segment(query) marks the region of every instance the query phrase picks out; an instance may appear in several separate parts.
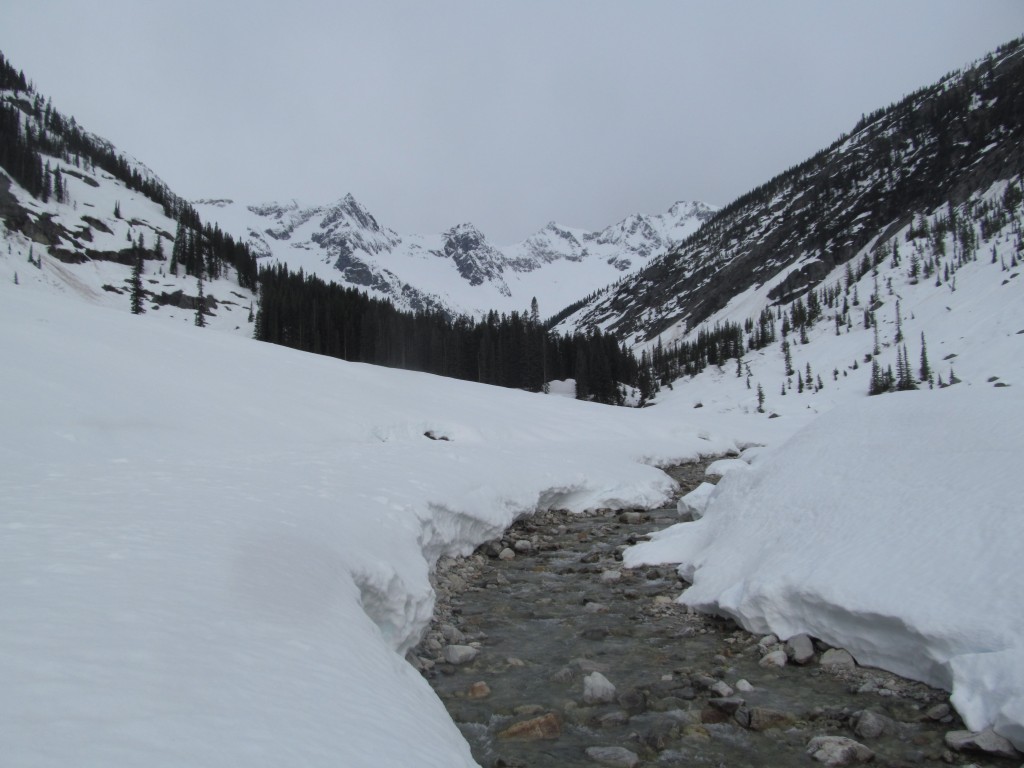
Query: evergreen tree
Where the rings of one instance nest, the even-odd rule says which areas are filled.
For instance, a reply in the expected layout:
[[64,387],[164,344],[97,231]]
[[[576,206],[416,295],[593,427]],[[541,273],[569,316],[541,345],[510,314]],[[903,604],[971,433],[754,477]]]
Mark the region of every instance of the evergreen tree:
[[921,382],[931,382],[932,375],[927,356],[925,337],[923,330],[921,336],[921,348],[920,363],[919,378]]
[[198,327],[205,327],[206,325],[204,310],[205,297],[204,292],[202,275],[198,275],[197,303],[194,324]]
[[145,312],[144,299],[144,294],[142,282],[143,264],[143,250],[136,248],[136,257],[130,281],[130,305],[132,314],[141,314]]
[[757,409],[759,413],[764,413],[765,394],[762,387],[760,383],[758,383],[757,388],[757,395],[758,407]]

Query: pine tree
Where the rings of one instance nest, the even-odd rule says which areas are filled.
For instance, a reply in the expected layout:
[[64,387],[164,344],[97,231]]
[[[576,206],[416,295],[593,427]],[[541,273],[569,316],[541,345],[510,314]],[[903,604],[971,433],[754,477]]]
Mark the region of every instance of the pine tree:
[[197,304],[194,324],[198,327],[205,327],[206,325],[204,313],[204,306],[205,300],[202,276],[201,273],[198,277]]
[[793,368],[789,342],[784,338],[782,344],[782,350],[784,355],[785,371],[786,376],[792,376],[795,372]]
[[130,281],[130,305],[132,314],[141,314],[145,312],[143,287],[142,283],[143,263],[143,253],[140,249],[136,249],[136,258]]
[[765,395],[762,387],[760,383],[758,383],[757,388],[757,393],[758,407],[757,409],[759,413],[764,413],[764,409]]
[[113,213],[114,217],[120,219],[121,217],[121,212],[120,205],[119,201],[115,201],[114,209]]
[[921,334],[921,352],[920,361],[919,380],[922,382],[928,382],[930,383],[932,375],[927,356],[925,337],[924,331]]

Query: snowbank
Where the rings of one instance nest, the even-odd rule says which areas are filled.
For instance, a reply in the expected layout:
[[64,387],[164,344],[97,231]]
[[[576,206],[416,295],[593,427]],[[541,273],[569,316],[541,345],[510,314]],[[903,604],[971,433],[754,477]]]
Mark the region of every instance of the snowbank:
[[637,412],[332,360],[176,323],[97,308],[8,282],[0,286],[0,499],[0,737],[6,766],[152,766],[467,766],[473,763],[466,743],[427,684],[402,658],[427,623],[433,607],[428,571],[440,554],[465,552],[539,506],[574,508],[654,504],[666,499],[673,481],[649,464],[735,448],[729,441],[696,438],[694,428]]
[[1011,388],[978,390],[960,386],[943,391],[896,394],[862,400],[821,416],[774,452],[761,454],[749,471],[729,473],[716,488],[701,520],[672,527],[624,553],[627,565],[675,562],[692,585],[679,600],[689,606],[732,616],[750,630],[788,637],[804,632],[850,650],[861,664],[880,667],[954,691],[953,702],[972,730],[992,724],[1019,747],[1024,746],[1024,569],[1019,546],[1024,537],[1024,510],[1019,497],[1019,463],[1024,441],[1024,399]]

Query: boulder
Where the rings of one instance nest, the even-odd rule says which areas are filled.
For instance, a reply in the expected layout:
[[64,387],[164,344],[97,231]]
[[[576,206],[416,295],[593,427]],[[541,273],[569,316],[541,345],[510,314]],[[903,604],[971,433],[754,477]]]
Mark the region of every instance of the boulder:
[[953,750],[979,752],[994,756],[1016,759],[1022,755],[1015,749],[1010,741],[996,733],[991,728],[980,732],[962,731],[952,731],[945,734],[945,745]]
[[583,681],[584,685],[583,701],[587,704],[596,704],[609,703],[615,701],[616,697],[616,688],[606,677],[599,672],[595,671],[585,677]]
[[801,634],[793,637],[786,641],[785,648],[788,658],[797,664],[802,665],[806,664],[812,660],[814,656],[814,649],[812,640],[807,634]]
[[819,662],[821,667],[833,671],[851,671],[856,668],[856,662],[850,653],[846,650],[833,648],[828,650],[823,653]]
[[827,766],[847,766],[872,761],[875,755],[873,751],[864,745],[849,738],[836,736],[819,736],[811,739],[807,746],[806,752],[817,761]]
[[459,665],[471,662],[478,656],[480,652],[477,648],[466,645],[448,645],[443,650],[443,656],[446,662],[455,665]]

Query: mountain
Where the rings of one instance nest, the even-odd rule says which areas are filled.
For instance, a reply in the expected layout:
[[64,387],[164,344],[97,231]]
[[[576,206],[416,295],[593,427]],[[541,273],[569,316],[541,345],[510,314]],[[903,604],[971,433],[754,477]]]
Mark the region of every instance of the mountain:
[[245,246],[217,228],[203,223],[194,207],[172,192],[152,170],[60,113],[0,56],[0,240],[5,241],[0,267],[8,279],[33,290],[70,294],[97,305],[148,312],[178,322],[202,321],[251,336],[257,261]]
[[482,315],[489,311],[523,311],[535,296],[541,306],[550,309],[577,299],[662,255],[696,230],[715,210],[703,203],[677,203],[660,215],[635,214],[598,232],[590,232],[550,223],[524,241],[505,247],[495,246],[473,223],[462,223],[436,235],[400,234],[382,224],[350,194],[330,205],[307,207],[295,202],[245,205],[228,200],[201,200],[193,203],[203,216],[243,239],[264,263],[274,261],[333,282],[366,290],[406,310],[441,309],[454,314]]
[[634,345],[685,338],[703,325],[728,318],[740,323],[769,306],[782,306],[818,287],[836,269],[869,252],[872,259],[893,246],[895,234],[944,207],[951,218],[969,208],[976,221],[986,213],[973,210],[993,187],[1017,177],[1024,168],[1024,51],[1019,40],[1004,46],[987,58],[862,119],[849,135],[721,209],[678,247],[654,258],[642,269],[584,303],[563,313],[560,330],[602,327]]

